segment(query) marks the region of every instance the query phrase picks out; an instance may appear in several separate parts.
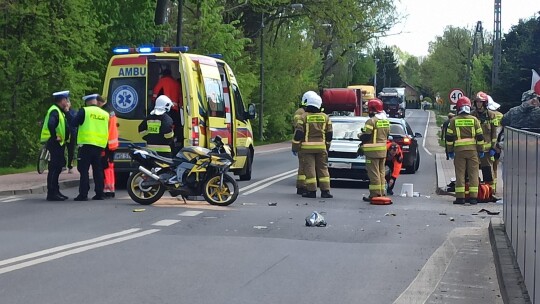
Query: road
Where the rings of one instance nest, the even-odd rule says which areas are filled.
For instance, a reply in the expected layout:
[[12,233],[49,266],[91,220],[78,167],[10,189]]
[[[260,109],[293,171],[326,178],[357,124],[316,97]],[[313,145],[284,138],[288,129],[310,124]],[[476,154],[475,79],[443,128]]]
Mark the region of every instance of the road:
[[[437,149],[435,138],[421,149],[421,168],[416,174],[402,175],[394,188],[398,194],[403,183],[412,183],[421,196],[412,198],[395,196],[391,206],[374,206],[362,201],[362,195],[368,195],[367,185],[349,181],[332,182],[333,199],[305,199],[295,194],[295,160],[287,143],[272,150],[257,149],[252,181],[239,183],[242,195],[230,207],[214,207],[202,202],[186,204],[172,198],[164,198],[154,206],[140,206],[131,201],[125,191],[118,191],[115,200],[78,202],[47,202],[42,195],[21,195],[18,200],[0,199],[0,302],[9,304],[48,303],[61,304],[80,303],[354,303],[501,303],[494,266],[485,260],[493,258],[478,253],[489,246],[486,227],[490,217],[477,215],[478,207],[451,205],[452,197],[435,195],[436,182],[435,163],[431,149]],[[425,135],[429,112],[410,110],[406,116],[414,131]],[[328,223],[328,227],[304,227],[305,218],[314,211],[321,211]],[[73,188],[63,192],[71,198],[75,197],[77,190]]]

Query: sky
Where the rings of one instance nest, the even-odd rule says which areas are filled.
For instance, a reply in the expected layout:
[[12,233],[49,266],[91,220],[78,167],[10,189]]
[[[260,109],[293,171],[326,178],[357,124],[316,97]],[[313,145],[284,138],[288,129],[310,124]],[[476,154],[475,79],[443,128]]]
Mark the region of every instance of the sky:
[[[388,46],[396,45],[402,50],[416,56],[426,56],[428,52],[429,42],[434,41],[436,36],[442,36],[446,26],[464,27],[474,30],[477,21],[481,21],[484,29],[492,33],[494,29],[494,0],[395,0],[397,8],[405,17],[402,22],[391,29],[388,33],[398,35],[391,35],[380,40],[384,44]],[[516,25],[520,19],[528,19],[540,10],[540,0],[501,0],[501,23],[503,36],[509,31],[512,25]]]

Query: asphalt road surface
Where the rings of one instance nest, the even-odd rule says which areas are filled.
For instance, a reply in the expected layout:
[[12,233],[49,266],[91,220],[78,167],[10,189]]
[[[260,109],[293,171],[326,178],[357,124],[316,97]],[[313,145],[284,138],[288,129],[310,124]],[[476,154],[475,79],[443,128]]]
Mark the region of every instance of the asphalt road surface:
[[[474,254],[489,245],[486,226],[490,218],[474,214],[478,207],[451,205],[452,197],[436,195],[435,161],[430,148],[437,145],[420,139],[421,164],[417,174],[402,174],[394,190],[399,195],[402,183],[412,183],[419,197],[393,197],[394,205],[377,206],[362,202],[362,196],[368,195],[367,185],[353,181],[332,181],[333,199],[305,199],[295,194],[295,170],[297,161],[290,152],[290,143],[271,150],[257,150],[252,181],[239,183],[242,191],[237,201],[229,207],[213,207],[202,201],[187,204],[167,196],[153,206],[141,206],[130,200],[125,190],[119,190],[115,200],[73,202],[78,190],[74,188],[63,191],[72,199],[64,202],[47,202],[42,195],[22,195],[17,201],[0,199],[0,303],[10,304],[47,303],[61,304],[108,303],[378,303],[501,303],[494,267],[486,261],[493,258]],[[429,112],[409,110],[406,116],[414,131],[425,135]],[[328,227],[305,227],[305,218],[314,211],[321,212],[328,223]]]

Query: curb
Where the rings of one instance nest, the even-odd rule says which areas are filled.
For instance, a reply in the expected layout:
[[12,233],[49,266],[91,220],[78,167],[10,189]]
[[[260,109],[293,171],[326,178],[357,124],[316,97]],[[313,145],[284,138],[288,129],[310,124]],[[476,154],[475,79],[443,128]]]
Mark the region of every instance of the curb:
[[[6,190],[0,191],[0,195],[13,195],[36,194],[40,194],[47,193],[47,184],[45,183],[40,185],[32,187],[33,188],[28,189]],[[79,179],[74,179],[70,180],[67,180],[59,181],[59,185],[60,189],[65,189],[69,188],[78,187],[80,182]],[[93,178],[91,176],[90,178],[90,182],[93,182]]]
[[500,218],[491,218],[489,226],[489,234],[499,286],[504,304],[532,304],[525,285],[515,257],[514,252],[509,240],[506,235],[504,224]]

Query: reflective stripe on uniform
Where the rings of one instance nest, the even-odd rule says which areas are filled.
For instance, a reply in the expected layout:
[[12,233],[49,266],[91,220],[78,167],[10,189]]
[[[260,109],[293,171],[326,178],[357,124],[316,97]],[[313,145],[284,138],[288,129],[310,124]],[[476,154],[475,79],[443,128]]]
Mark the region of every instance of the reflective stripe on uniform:
[[147,145],[147,148],[153,151],[158,152],[171,152],[171,147],[168,145]]
[[317,182],[316,178],[306,178],[305,183],[308,184],[316,184]]

